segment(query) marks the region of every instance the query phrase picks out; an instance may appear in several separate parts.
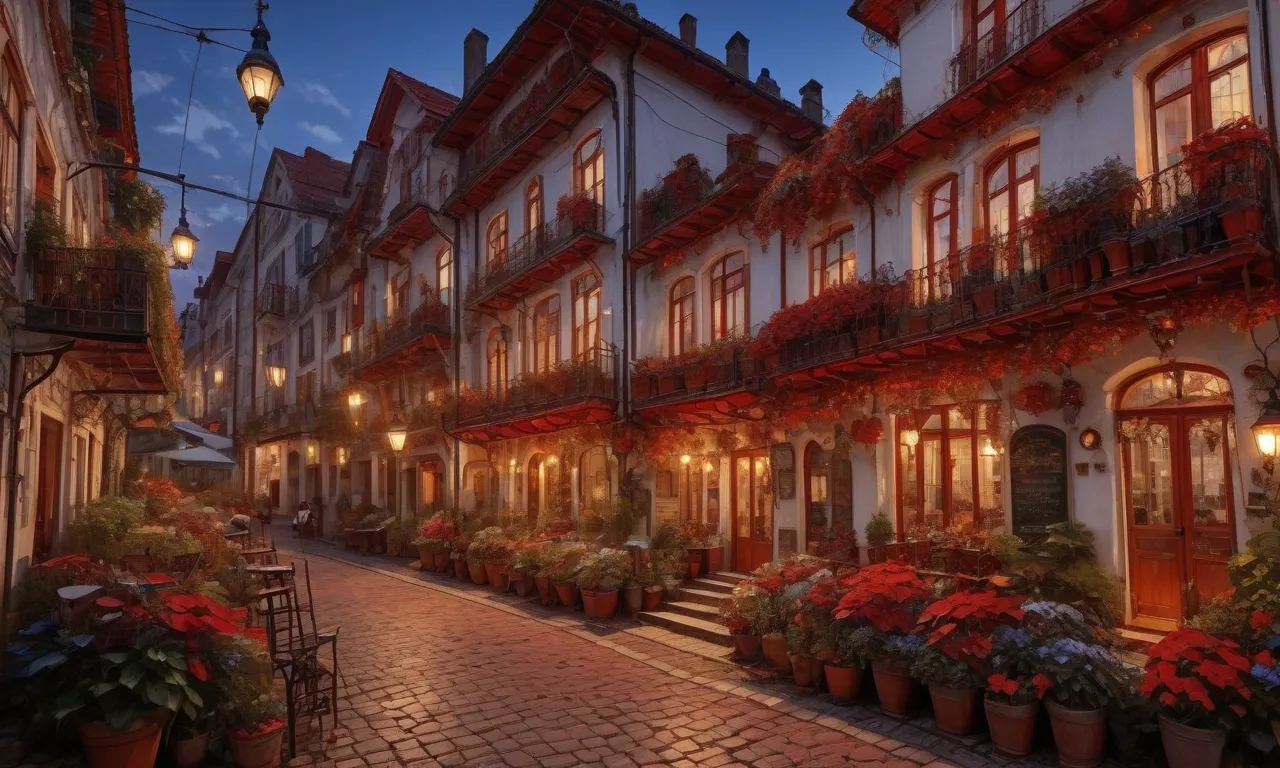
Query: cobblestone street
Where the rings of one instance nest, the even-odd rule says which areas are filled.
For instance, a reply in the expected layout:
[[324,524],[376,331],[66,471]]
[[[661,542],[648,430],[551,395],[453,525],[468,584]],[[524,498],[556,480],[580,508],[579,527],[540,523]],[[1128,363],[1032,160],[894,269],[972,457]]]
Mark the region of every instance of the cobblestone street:
[[723,689],[725,680],[743,674],[727,665],[648,642],[662,660],[649,656],[636,641],[620,644],[578,636],[536,618],[477,603],[399,578],[323,557],[309,558],[320,623],[341,625],[340,654],[344,687],[337,739],[328,745],[305,739],[291,765],[358,766],[622,766],[645,765],[712,766],[944,766],[934,755],[839,722],[823,724],[809,711],[788,713],[789,705],[776,699],[764,703]]

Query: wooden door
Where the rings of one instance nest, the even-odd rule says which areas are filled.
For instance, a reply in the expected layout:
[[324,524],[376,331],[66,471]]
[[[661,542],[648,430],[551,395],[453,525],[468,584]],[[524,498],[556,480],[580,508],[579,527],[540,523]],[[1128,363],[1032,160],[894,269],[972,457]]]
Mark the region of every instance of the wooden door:
[[541,454],[537,454],[529,459],[526,475],[527,479],[526,497],[525,502],[528,521],[535,523],[540,515],[540,488]]
[[1181,538],[1184,532],[1176,504],[1175,460],[1177,435],[1175,417],[1152,418],[1124,442],[1126,502],[1130,560],[1129,564],[1132,611],[1135,619],[1147,619],[1159,622],[1175,622],[1184,616],[1183,589],[1185,571]]
[[1234,508],[1232,478],[1228,440],[1230,411],[1195,416],[1187,415],[1180,419],[1180,430],[1185,448],[1181,457],[1183,465],[1183,524],[1186,530],[1185,540],[1187,571],[1187,616],[1194,615],[1205,601],[1228,590],[1231,586],[1226,564],[1235,551],[1235,535],[1231,512]]
[[61,503],[62,469],[61,461],[63,425],[58,421],[42,414],[40,422],[38,481],[36,499],[36,522],[33,551],[34,559],[38,561],[46,559],[53,554],[58,524],[58,511]]
[[734,563],[735,571],[748,573],[773,559],[773,505],[772,482],[767,451],[756,450],[734,453],[732,459],[731,499]]

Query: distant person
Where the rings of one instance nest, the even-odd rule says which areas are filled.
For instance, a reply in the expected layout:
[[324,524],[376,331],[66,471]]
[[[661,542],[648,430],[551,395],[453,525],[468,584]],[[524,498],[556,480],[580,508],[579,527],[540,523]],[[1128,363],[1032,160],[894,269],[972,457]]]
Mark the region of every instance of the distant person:
[[312,510],[309,502],[304,500],[299,503],[293,522],[293,527],[294,531],[303,531],[312,518]]

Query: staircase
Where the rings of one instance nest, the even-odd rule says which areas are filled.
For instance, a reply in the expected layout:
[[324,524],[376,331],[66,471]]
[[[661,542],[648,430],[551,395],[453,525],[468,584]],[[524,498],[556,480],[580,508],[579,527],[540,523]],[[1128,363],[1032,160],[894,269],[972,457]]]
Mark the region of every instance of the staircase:
[[732,637],[727,630],[718,620],[720,606],[730,595],[735,585],[748,576],[732,572],[719,572],[682,584],[678,600],[663,602],[657,611],[639,613],[637,617],[641,622],[663,628],[678,634],[728,647],[733,645]]

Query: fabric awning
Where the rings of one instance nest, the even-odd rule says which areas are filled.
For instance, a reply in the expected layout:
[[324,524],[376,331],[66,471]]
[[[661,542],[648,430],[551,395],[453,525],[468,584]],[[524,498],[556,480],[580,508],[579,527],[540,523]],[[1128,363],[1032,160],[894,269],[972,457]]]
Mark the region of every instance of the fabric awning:
[[191,465],[203,466],[234,467],[236,462],[208,446],[197,446],[184,449],[166,451],[155,453],[155,457]]

